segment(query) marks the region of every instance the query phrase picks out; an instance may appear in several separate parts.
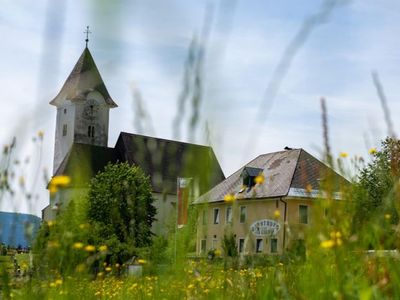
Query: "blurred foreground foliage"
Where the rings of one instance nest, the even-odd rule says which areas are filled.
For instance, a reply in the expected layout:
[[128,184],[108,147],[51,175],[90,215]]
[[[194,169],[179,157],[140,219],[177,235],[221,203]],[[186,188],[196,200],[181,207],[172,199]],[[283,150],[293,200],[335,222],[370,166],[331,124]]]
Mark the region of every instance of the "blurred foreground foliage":
[[[328,182],[324,183],[327,197],[316,202],[311,213],[314,225],[305,232],[304,240],[289,244],[286,252],[281,255],[259,255],[245,256],[238,254],[234,237],[227,230],[223,242],[223,253],[215,252],[211,258],[194,256],[198,213],[196,207],[191,207],[187,226],[177,230],[172,219],[171,224],[166,224],[167,237],[150,236],[148,226],[142,233],[133,231],[130,210],[140,203],[147,203],[152,213],[148,183],[139,183],[146,178],[137,170],[132,173],[133,182],[121,180],[123,171],[115,166],[108,166],[113,170],[111,178],[104,174],[99,175],[93,180],[87,201],[74,201],[58,216],[56,221],[44,223],[36,242],[33,276],[21,287],[15,288],[7,276],[3,283],[4,296],[25,299],[74,299],[78,298],[97,299],[308,299],[400,299],[400,254],[389,249],[398,249],[398,217],[399,213],[398,174],[399,141],[386,138],[380,151],[373,151],[373,161],[362,169],[356,182],[342,190],[342,200],[335,199]],[[127,276],[124,260],[131,255],[139,258],[143,272],[142,276]],[[143,214],[140,220],[145,224],[150,224],[151,216]],[[136,196],[135,200],[127,196],[126,191]],[[143,188],[135,189],[135,184],[143,184]],[[288,227],[288,238],[293,234]],[[346,157],[339,158],[345,163]],[[123,243],[129,243],[126,249]],[[138,197],[140,191],[144,196]]]

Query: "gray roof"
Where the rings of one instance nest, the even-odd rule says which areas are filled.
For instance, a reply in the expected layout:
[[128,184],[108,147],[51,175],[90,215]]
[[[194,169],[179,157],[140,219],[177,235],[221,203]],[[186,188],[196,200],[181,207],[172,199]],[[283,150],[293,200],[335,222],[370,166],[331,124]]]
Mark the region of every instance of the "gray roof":
[[[336,173],[330,168],[302,149],[289,150],[265,154],[259,156],[238,170],[208,192],[204,194],[195,201],[196,204],[210,202],[215,202],[224,201],[225,194],[233,194],[238,199],[274,198],[287,196],[291,188],[305,190],[310,188],[314,191],[319,189],[321,181],[326,173],[334,174],[329,178],[334,178],[335,186],[335,191],[338,191],[340,183],[348,183],[346,179]],[[252,188],[243,188],[243,178],[241,175],[243,171],[247,167],[264,169],[262,173],[265,179],[263,183],[257,184]]]
[[116,144],[114,148],[103,147],[91,145],[74,143],[54,175],[66,175],[70,176],[72,180],[71,185],[76,187],[81,186],[87,186],[90,180],[109,163],[124,162],[141,167],[145,173],[150,176],[153,192],[176,194],[176,189],[177,177],[189,177],[194,178],[199,189],[199,193],[204,193],[214,186],[226,178],[211,147],[157,138],[153,137],[121,132]]
[[129,133],[121,132],[116,144],[115,148],[122,161],[126,161],[133,165],[139,165],[151,178],[153,191],[176,194],[176,189],[177,177],[192,177],[196,180],[200,193],[204,193],[226,178],[225,177],[216,157],[211,147],[152,137]]
[[92,56],[88,48],[85,48],[59,93],[50,103],[51,104],[57,106],[67,99],[70,100],[86,100],[86,96],[89,92],[96,91],[100,93],[104,97],[106,104],[110,107],[117,107],[117,104],[112,99],[103,81]]

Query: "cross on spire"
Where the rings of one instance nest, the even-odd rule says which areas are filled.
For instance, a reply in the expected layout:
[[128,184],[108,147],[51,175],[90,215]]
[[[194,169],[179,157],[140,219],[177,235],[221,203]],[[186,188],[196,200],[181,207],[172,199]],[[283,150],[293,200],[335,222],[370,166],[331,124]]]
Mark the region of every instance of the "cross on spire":
[[85,38],[86,46],[87,47],[89,40],[89,34],[93,33],[89,30],[89,26],[87,26],[86,31],[83,32],[86,34],[86,40]]

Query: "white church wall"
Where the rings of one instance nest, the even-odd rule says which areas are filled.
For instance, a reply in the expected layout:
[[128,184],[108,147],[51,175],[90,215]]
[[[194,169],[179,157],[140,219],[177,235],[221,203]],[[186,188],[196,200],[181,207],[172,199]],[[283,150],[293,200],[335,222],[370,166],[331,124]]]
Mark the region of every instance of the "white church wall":
[[[109,109],[106,105],[102,96],[98,92],[98,95],[90,93],[96,95],[95,97],[88,99],[83,102],[76,103],[76,118],[74,140],[78,143],[90,144],[100,146],[107,146],[108,142]],[[89,128],[90,126],[93,127],[93,134],[91,134]]]
[[56,126],[55,141],[54,162],[53,169],[53,173],[56,171],[70,149],[73,142],[74,136],[75,110],[75,106],[70,101],[66,101],[64,105],[57,108]]
[[153,205],[157,208],[156,220],[153,224],[152,228],[152,232],[158,235],[163,235],[167,233],[168,225],[173,225],[176,220],[176,211],[175,213],[176,207],[177,197],[176,195],[156,193],[151,193],[155,199]]

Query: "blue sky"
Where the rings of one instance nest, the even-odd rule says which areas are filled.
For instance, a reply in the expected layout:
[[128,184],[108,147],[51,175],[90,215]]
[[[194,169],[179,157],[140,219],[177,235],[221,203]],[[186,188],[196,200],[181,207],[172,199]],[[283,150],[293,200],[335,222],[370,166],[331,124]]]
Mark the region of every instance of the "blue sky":
[[[345,151],[352,155],[368,156],[368,148],[377,146],[387,132],[378,98],[371,77],[371,70],[378,71],[385,90],[396,132],[400,126],[397,116],[400,112],[399,97],[400,67],[400,4],[393,0],[379,1],[365,0],[343,1],[334,9],[325,23],[316,27],[297,51],[268,112],[260,111],[266,89],[285,50],[301,27],[305,19],[319,11],[323,1],[127,1],[70,1],[52,0],[22,1],[4,0],[0,13],[0,33],[2,44],[0,52],[0,93],[3,105],[0,111],[0,144],[8,144],[13,136],[17,136],[19,160],[30,157],[29,167],[15,166],[16,179],[22,174],[30,181],[37,169],[38,151],[32,140],[39,130],[44,130],[43,159],[39,170],[52,169],[55,111],[48,103],[58,92],[84,48],[84,30],[88,24],[91,28],[89,47],[110,93],[120,107],[111,111],[109,137],[109,145],[113,146],[120,131],[135,132],[132,87],[140,91],[154,131],[147,127],[143,133],[173,139],[172,123],[177,112],[177,99],[182,87],[183,67],[192,37],[202,31],[206,7],[211,7],[210,33],[208,37],[205,64],[203,68],[204,89],[196,137],[191,140],[187,133],[190,110],[183,116],[181,140],[207,144],[204,124],[209,123],[211,141],[225,174],[229,175],[259,154],[281,150],[284,146],[301,147],[320,158],[322,151],[322,136],[320,98],[326,97],[329,116],[330,140],[334,154]],[[40,197],[29,205],[17,197],[3,199],[0,208],[9,211],[27,211],[38,214],[49,200],[40,174],[40,183],[31,191]]]

